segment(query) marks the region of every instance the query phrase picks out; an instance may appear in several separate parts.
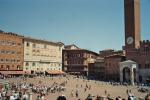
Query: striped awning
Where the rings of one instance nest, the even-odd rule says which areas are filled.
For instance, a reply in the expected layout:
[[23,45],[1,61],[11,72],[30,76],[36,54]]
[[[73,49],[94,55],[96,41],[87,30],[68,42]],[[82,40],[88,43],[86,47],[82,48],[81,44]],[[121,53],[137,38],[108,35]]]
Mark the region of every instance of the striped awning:
[[31,74],[31,71],[0,71],[1,74],[8,75],[16,75],[27,74]]
[[49,74],[52,74],[55,75],[53,74],[57,75],[61,74],[65,74],[66,73],[60,70],[47,70],[49,71],[45,71]]

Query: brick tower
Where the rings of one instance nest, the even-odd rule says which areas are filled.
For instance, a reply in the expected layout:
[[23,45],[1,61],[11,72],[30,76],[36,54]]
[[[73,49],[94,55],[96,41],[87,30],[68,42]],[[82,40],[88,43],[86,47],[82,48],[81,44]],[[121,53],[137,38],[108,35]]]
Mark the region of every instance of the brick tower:
[[125,12],[124,10],[125,22],[125,48],[127,56],[129,52],[130,53],[133,49],[135,49],[139,48],[140,44],[140,39],[141,41],[140,34],[140,0],[124,0],[124,8]]

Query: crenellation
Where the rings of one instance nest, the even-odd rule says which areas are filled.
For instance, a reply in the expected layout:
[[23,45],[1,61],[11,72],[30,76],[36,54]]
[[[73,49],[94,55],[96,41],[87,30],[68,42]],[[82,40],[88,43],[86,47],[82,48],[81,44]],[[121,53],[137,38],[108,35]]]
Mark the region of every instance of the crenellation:
[[143,45],[150,45],[150,40],[142,40],[144,41],[140,41],[140,45],[142,46]]

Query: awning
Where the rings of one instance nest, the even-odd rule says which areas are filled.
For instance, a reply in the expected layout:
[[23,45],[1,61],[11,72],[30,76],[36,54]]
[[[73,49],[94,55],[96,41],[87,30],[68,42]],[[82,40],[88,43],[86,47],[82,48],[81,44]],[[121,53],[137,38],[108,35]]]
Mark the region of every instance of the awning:
[[49,74],[57,75],[64,74],[66,73],[60,70],[49,70],[45,72],[47,72]]
[[16,75],[27,74],[31,74],[31,71],[0,71],[1,74],[8,75]]

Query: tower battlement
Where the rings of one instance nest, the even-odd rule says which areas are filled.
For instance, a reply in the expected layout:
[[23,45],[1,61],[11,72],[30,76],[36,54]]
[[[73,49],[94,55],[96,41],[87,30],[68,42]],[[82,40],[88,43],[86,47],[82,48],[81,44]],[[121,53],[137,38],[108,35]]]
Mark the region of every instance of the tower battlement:
[[144,41],[140,41],[140,45],[142,46],[143,45],[150,45],[150,40],[142,40]]

